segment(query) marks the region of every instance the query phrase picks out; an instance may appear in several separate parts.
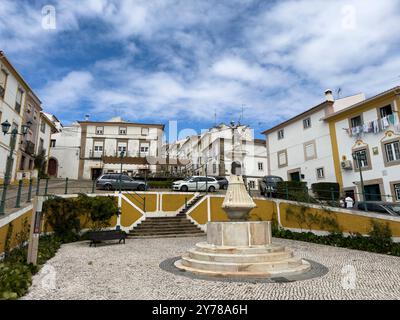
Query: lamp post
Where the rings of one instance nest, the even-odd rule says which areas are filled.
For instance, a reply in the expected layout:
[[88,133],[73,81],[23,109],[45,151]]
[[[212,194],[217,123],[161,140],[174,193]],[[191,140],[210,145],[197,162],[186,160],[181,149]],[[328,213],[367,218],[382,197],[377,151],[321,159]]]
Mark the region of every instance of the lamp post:
[[17,135],[26,135],[33,122],[29,121],[25,124],[20,127],[22,132],[18,132],[17,128],[12,129],[11,132],[7,132],[10,130],[11,125],[7,120],[1,124],[3,135],[11,134],[10,143],[10,150],[9,154],[7,158],[4,180],[2,195],[0,206],[0,215],[4,215],[5,211],[6,195],[8,187],[10,183],[13,164],[13,153],[15,149]]
[[354,160],[357,162],[358,167],[360,175],[360,182],[362,194],[364,202],[364,207],[365,211],[368,211],[366,203],[366,198],[365,194],[363,178],[362,174],[362,170],[361,161],[359,153],[355,152],[352,155]]
[[123,160],[125,153],[125,151],[121,151],[120,154],[120,161],[121,159],[120,167],[120,171],[119,186],[119,193],[121,193],[122,181],[122,172]]

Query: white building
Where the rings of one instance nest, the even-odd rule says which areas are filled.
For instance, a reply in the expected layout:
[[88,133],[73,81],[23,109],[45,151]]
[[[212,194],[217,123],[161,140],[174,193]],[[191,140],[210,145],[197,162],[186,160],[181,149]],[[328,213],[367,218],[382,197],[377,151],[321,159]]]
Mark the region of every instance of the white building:
[[332,148],[332,141],[328,124],[321,119],[324,117],[365,99],[364,95],[360,94],[341,99],[335,101],[331,91],[327,90],[325,94],[326,100],[318,105],[263,132],[266,137],[266,144],[268,152],[268,175],[279,176],[285,180],[294,180],[307,182],[308,186],[316,182],[336,182],[336,178],[334,164]]
[[76,125],[68,127],[64,127],[60,133],[52,137],[52,144],[51,159],[57,164],[56,171],[58,177],[64,177],[83,179],[95,179],[103,173],[120,172],[122,162],[122,171],[130,175],[156,174],[160,166],[158,162],[161,152],[162,140],[164,132],[164,124],[147,124],[128,122],[118,117],[103,122],[91,121],[78,121]]
[[48,173],[51,176],[61,178],[78,179],[79,162],[80,156],[81,129],[80,125],[76,123],[70,126],[62,126],[60,122],[58,125],[58,132],[51,136],[51,140],[50,155]]
[[[247,126],[243,125],[235,126],[235,130],[232,130],[232,126],[221,124],[210,129],[199,135],[190,136],[184,140],[178,141],[170,145],[170,156],[177,158],[186,165],[182,166],[176,166],[176,169],[188,175],[196,174],[199,175],[220,176],[229,176],[232,162],[236,160],[242,162],[242,173],[247,181],[253,189],[258,188],[257,180],[267,174],[267,153],[265,141],[253,138],[253,130]],[[242,159],[235,159],[232,150],[232,136],[235,135],[235,144],[240,141],[244,152]]]
[[365,192],[367,200],[400,201],[400,124],[399,120],[400,104],[400,87],[398,86],[360,102],[352,105],[333,114],[327,115],[324,119],[330,128],[330,133],[333,138],[333,150],[336,180],[342,187],[345,193],[357,200],[362,200],[362,192],[358,162],[352,158],[355,153],[360,159]]
[[[9,133],[16,127],[20,133],[24,118],[24,113],[27,96],[32,91],[28,85],[6,57],[2,51],[0,51],[0,123],[7,121],[11,124],[11,127]],[[3,182],[6,169],[7,158],[10,151],[10,147],[11,135],[0,133],[0,181]],[[18,155],[20,151],[19,144],[20,144],[21,136],[17,134],[13,158],[13,163],[11,177],[11,181],[15,180],[18,160]]]

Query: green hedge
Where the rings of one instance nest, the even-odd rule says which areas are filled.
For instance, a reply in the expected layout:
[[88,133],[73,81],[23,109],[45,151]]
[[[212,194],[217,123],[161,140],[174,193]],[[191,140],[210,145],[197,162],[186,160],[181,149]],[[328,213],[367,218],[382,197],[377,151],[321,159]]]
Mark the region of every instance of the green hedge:
[[312,190],[314,194],[316,194],[317,198],[321,200],[329,200],[336,201],[339,199],[340,195],[340,186],[338,183],[328,182],[321,182],[319,183],[315,183],[311,185]]
[[308,191],[307,184],[306,182],[292,181],[285,181],[281,182],[277,182],[277,197],[283,199],[291,200],[293,201],[308,202],[312,202],[310,198]]
[[31,264],[27,264],[26,257],[27,259],[27,246],[17,248],[8,253],[5,259],[0,264],[0,300],[16,299],[26,294],[32,282],[32,275],[38,272],[40,266],[55,255],[61,244],[61,241],[54,236],[43,236],[39,238],[38,255],[38,266],[34,266]]
[[166,180],[162,181],[147,181],[147,183],[150,187],[155,188],[166,188],[170,189],[172,185],[172,183],[176,180]]
[[339,233],[332,233],[326,236],[319,236],[309,232],[303,232],[301,233],[279,228],[276,223],[273,224],[272,233],[273,237],[295,240],[320,244],[346,248],[384,254],[400,256],[400,243],[393,243],[390,228],[386,225],[371,221],[372,227],[368,237],[360,234],[354,234],[346,237]]

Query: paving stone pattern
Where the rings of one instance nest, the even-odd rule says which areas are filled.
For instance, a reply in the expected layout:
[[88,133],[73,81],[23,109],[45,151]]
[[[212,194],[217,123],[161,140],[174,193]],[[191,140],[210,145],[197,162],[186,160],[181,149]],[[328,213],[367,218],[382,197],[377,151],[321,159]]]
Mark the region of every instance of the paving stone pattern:
[[[290,246],[298,256],[316,263],[320,268],[318,277],[293,281],[239,281],[203,279],[179,275],[165,268],[165,264],[182,254],[197,242],[205,241],[205,237],[187,237],[189,238],[128,239],[125,245],[109,244],[90,248],[87,241],[63,245],[55,257],[48,261],[42,271],[34,277],[32,286],[29,292],[23,299],[151,299],[155,300],[172,299],[304,299],[400,299],[400,258],[391,256],[288,240],[274,239],[274,243]],[[346,275],[342,269],[347,266],[356,270],[355,288],[344,289],[343,280]]]

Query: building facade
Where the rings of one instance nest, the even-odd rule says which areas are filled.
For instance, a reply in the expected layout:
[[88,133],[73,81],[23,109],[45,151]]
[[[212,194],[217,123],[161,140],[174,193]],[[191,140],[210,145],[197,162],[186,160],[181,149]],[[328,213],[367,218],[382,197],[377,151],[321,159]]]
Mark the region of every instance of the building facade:
[[123,171],[130,175],[134,175],[155,174],[159,168],[158,159],[161,155],[161,149],[164,132],[164,125],[160,124],[146,124],[127,122],[118,117],[105,122],[83,121],[79,121],[80,128],[80,144],[81,150],[79,162],[78,175],[78,179],[94,179],[103,173],[112,172],[120,172],[122,163],[123,167]]
[[263,132],[266,137],[266,144],[268,152],[268,175],[278,176],[286,180],[302,181],[307,182],[309,188],[313,183],[320,182],[335,182],[336,178],[332,148],[332,141],[328,124],[321,119],[351,105],[365,99],[364,95],[360,94],[342,99],[334,100],[331,90],[327,90],[325,94],[325,101],[314,107],[294,117]]
[[[24,124],[24,111],[28,94],[32,92],[27,84],[2,51],[0,51],[0,123],[7,121],[11,124],[10,132],[16,127],[20,133],[22,124]],[[11,136],[10,134],[5,135],[1,132],[0,137],[0,181],[2,182],[4,179],[6,168],[7,158],[10,152]],[[19,147],[21,140],[21,136],[17,135],[15,142],[15,146],[13,154],[13,161],[11,173],[11,182],[15,180],[18,166],[18,159],[20,151]]]
[[[252,189],[258,188],[258,179],[267,174],[267,153],[265,141],[253,138],[253,131],[250,127],[243,125],[229,126],[225,124],[220,124],[200,134],[188,137],[184,140],[180,140],[170,145],[170,156],[177,159],[181,165],[175,165],[174,169],[185,175],[229,176],[231,168],[232,162],[236,160],[242,162],[242,174]],[[241,156],[236,155],[235,148],[232,141],[243,149]]]
[[38,139],[41,122],[41,113],[42,109],[40,100],[31,92],[29,92],[26,97],[26,101],[24,110],[23,115],[23,124],[30,120],[31,124],[28,132],[25,136],[21,136],[21,140],[19,144],[19,147],[16,170],[17,168],[16,176],[17,180],[22,179],[28,179],[37,177],[37,171],[34,166],[35,156],[37,153],[37,149],[39,138]]
[[51,136],[48,169],[49,176],[54,177],[61,178],[78,179],[79,162],[81,149],[80,145],[81,137],[81,126],[77,123],[70,126],[62,126],[60,122],[58,125],[58,131]]
[[345,193],[357,200],[363,200],[359,167],[362,174],[366,199],[369,200],[400,201],[400,125],[399,121],[400,101],[400,87],[396,87],[323,118],[330,128],[330,134],[333,138],[333,155],[336,180],[342,187]]

